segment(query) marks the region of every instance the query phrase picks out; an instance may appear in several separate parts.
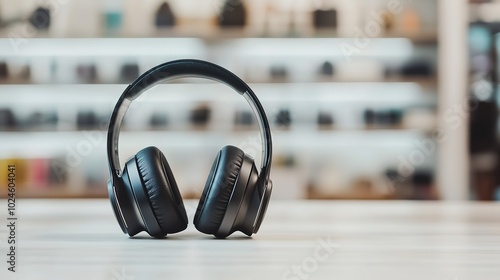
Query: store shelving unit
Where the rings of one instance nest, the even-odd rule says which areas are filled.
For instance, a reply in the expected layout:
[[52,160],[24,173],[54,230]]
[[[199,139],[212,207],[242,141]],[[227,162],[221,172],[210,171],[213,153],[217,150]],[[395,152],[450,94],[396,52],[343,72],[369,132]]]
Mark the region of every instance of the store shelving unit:
[[[27,120],[32,112],[50,110],[58,115],[58,124],[50,126],[25,126],[5,128],[0,135],[7,145],[0,147],[2,159],[44,159],[49,166],[67,161],[68,150],[76,150],[79,144],[89,140],[84,131],[98,136],[89,153],[82,156],[82,163],[70,170],[63,179],[39,185],[27,178],[20,192],[22,197],[97,197],[106,195],[105,184],[107,177],[104,140],[106,120],[117,98],[125,87],[119,69],[124,64],[136,64],[139,73],[161,62],[186,57],[211,60],[230,69],[247,81],[258,94],[271,120],[275,144],[274,185],[289,186],[276,189],[275,197],[288,198],[304,197],[317,198],[360,198],[367,199],[416,198],[411,194],[403,198],[392,192],[384,174],[389,170],[397,169],[400,157],[407,158],[416,148],[415,142],[429,139],[436,127],[438,77],[436,65],[432,64],[425,75],[388,75],[388,70],[400,69],[408,61],[419,59],[436,62],[438,36],[436,28],[427,28],[417,32],[392,31],[381,33],[351,61],[346,58],[340,47],[351,38],[346,30],[311,31],[270,35],[250,28],[222,30],[218,28],[176,27],[172,29],[147,31],[141,34],[120,30],[111,34],[104,31],[76,36],[40,31],[13,48],[11,38],[0,39],[0,60],[17,69],[29,68],[30,76],[0,78],[0,105],[13,111],[20,120]],[[189,80],[170,85],[159,85],[137,102],[140,109],[132,108],[122,135],[122,161],[150,143],[162,148],[174,169],[179,185],[186,196],[199,195],[212,160],[217,150],[227,143],[242,146],[258,157],[253,140],[257,130],[255,125],[235,127],[234,116],[245,109],[245,103],[223,86],[210,83]],[[401,114],[399,122],[366,124],[366,109]],[[190,124],[190,111],[201,104],[208,105],[212,113],[209,119],[201,128]],[[79,110],[92,110],[98,114],[99,124],[84,130],[76,126]],[[166,112],[167,123],[159,128],[148,125],[150,114],[140,114],[144,112]],[[431,173],[436,171],[436,156],[432,153],[418,166]],[[275,124],[281,109],[287,109],[291,116],[291,124],[284,127]],[[96,68],[93,78],[83,81],[75,69],[80,66]],[[316,122],[320,111],[332,116],[332,123],[323,127]],[[365,193],[349,187],[359,180],[372,182]],[[332,75],[319,75],[320,66],[326,60],[334,66]],[[5,38],[19,27],[0,31]],[[279,67],[278,75],[270,73],[275,66]],[[419,117],[430,121],[418,122]],[[410,184],[408,178],[402,183]]]

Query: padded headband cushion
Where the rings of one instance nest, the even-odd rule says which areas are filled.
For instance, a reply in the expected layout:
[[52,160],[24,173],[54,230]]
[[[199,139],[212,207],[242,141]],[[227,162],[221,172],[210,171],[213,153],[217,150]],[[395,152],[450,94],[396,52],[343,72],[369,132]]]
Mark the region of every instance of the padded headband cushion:
[[213,164],[204,189],[199,202],[194,219],[194,225],[199,231],[208,234],[215,234],[221,225],[232,193],[242,166],[244,157],[244,152],[238,148],[233,146],[225,146],[218,154]]
[[175,233],[184,230],[187,226],[188,220],[185,208],[175,180],[171,170],[165,157],[160,150],[155,147],[149,147],[140,151],[136,156],[137,166],[153,212],[163,233]]

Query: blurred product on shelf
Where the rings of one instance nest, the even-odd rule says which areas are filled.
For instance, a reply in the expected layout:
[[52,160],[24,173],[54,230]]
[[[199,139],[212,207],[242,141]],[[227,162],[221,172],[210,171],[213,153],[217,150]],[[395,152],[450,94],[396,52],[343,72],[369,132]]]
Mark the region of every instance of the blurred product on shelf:
[[12,79],[13,81],[17,80],[24,81],[29,80],[30,76],[30,70],[29,65],[24,61],[20,60],[13,58],[15,59],[10,59],[7,63],[7,67],[5,77],[0,74],[0,78],[5,78]]
[[437,196],[433,187],[433,182],[434,178],[433,172],[428,170],[420,170],[415,171],[412,177],[412,183],[414,187],[415,191],[414,197],[411,199],[424,200],[430,200],[437,199]]
[[282,65],[272,65],[270,69],[270,78],[274,81],[284,81],[287,79],[288,75],[288,71],[286,67]]
[[12,110],[8,108],[0,108],[0,130],[9,131],[7,130],[12,130],[16,129],[17,125],[17,121],[15,116]]
[[57,112],[53,111],[48,111],[43,112],[38,111],[31,113],[28,117],[26,121],[26,129],[31,130],[53,130],[57,128],[58,121],[58,117]]
[[171,27],[175,25],[176,21],[176,20],[175,16],[168,2],[163,2],[160,6],[156,12],[155,19],[155,23],[156,27]]
[[415,33],[421,30],[421,23],[419,14],[417,10],[415,9],[410,8],[404,10],[402,15],[403,17],[402,25],[405,32],[411,33]]
[[317,119],[317,123],[319,127],[319,129],[332,129],[334,123],[332,115],[329,113],[323,112],[319,112],[318,115]]
[[43,7],[38,7],[29,18],[31,24],[37,29],[41,30],[45,30],[49,29],[51,22],[51,14],[50,9]]
[[153,112],[150,117],[149,122],[150,127],[154,129],[162,128],[166,128],[167,127],[169,122],[167,114],[162,112]]
[[7,63],[4,62],[0,62],[0,78],[4,79],[7,78],[8,78],[9,74],[8,70]]
[[254,117],[252,112],[246,111],[236,111],[235,114],[234,123],[236,128],[241,127],[248,127],[253,125],[254,123]]
[[89,64],[85,65],[77,65],[77,69],[76,70],[79,82],[82,83],[95,83],[96,81],[96,66],[93,64]]
[[77,119],[76,124],[78,130],[89,130],[98,128],[99,123],[98,118],[98,117],[94,111],[89,111],[85,110],[87,111],[79,111],[77,115]]
[[2,188],[1,188],[0,192],[6,192],[7,190],[8,174],[9,172],[7,166],[11,165],[15,166],[15,173],[16,177],[15,178],[16,190],[23,191],[27,186],[29,182],[28,180],[30,175],[29,164],[27,160],[20,158],[10,158],[8,159],[0,159],[0,180]]
[[124,83],[129,83],[133,81],[138,77],[139,77],[139,66],[135,63],[127,63],[122,66],[120,74],[121,78],[121,81]]
[[313,24],[314,28],[319,29],[336,29],[338,24],[337,21],[337,10],[333,9],[329,9],[327,10],[315,10],[313,13]]
[[[62,156],[55,156],[52,158],[47,159],[49,167],[48,170],[48,174],[47,178],[48,180],[48,184],[50,188],[64,189],[65,187],[69,191],[76,186],[72,185],[74,184],[70,184],[69,178],[78,174],[79,169],[73,166],[73,170],[68,164],[76,164],[68,162],[68,155]],[[60,194],[64,195],[64,192]]]
[[331,78],[334,74],[334,66],[331,62],[327,61],[326,61],[322,63],[320,67],[320,71],[319,72],[322,77],[326,77]]
[[118,34],[118,32],[122,26],[123,18],[123,5],[122,1],[118,0],[107,0],[103,1],[101,9],[103,9],[104,26],[106,31],[107,35],[113,35]]
[[29,181],[31,186],[36,189],[43,190],[47,189],[49,186],[49,162],[47,159],[39,158],[34,158],[29,161],[30,168]]
[[384,10],[382,14],[381,13],[381,18],[383,22],[382,24],[385,31],[387,32],[392,30],[394,26],[394,14],[387,10]]
[[289,109],[283,108],[285,109],[280,109],[275,118],[275,125],[280,128],[288,129],[290,126],[292,122],[290,111]]
[[404,77],[425,77],[432,76],[432,68],[429,63],[424,60],[420,59],[418,60],[414,60],[406,63],[401,67],[400,71],[400,75]]
[[434,171],[426,169],[417,169],[410,172],[409,171],[402,174],[396,169],[389,168],[385,171],[384,175],[386,178],[388,186],[394,190],[395,197],[402,199],[423,200],[434,200],[439,198],[434,182]]
[[365,123],[366,128],[394,128],[400,126],[402,122],[403,117],[403,113],[400,109],[378,110],[366,109],[363,114],[363,118]]
[[219,22],[221,27],[232,27],[230,28],[238,27],[242,27],[246,26],[247,10],[242,0],[227,0],[223,6],[219,16]]
[[190,121],[192,125],[198,128],[205,128],[208,124],[210,120],[211,114],[211,109],[209,105],[210,104],[203,103],[198,105],[193,109],[192,110],[190,114]]

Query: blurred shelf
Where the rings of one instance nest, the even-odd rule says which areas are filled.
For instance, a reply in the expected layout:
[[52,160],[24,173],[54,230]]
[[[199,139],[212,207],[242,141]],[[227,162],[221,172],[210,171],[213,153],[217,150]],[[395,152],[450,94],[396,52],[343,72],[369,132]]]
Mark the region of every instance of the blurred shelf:
[[[270,102],[318,102],[358,102],[370,100],[371,103],[400,104],[398,105],[435,104],[435,94],[428,94],[419,83],[397,81],[393,80],[389,83],[379,82],[368,82],[358,83],[354,82],[292,83],[253,83],[249,84],[263,103]],[[44,84],[12,85],[2,84],[0,88],[0,104],[46,103],[54,106],[59,103],[79,103],[84,104],[107,103],[113,105],[126,87],[126,84]],[[190,84],[184,83],[158,85],[139,97],[137,102],[152,102],[204,101],[209,100],[230,102],[243,100],[227,86],[215,83],[204,83]],[[431,83],[435,80],[431,79],[426,81]],[[19,98],[13,99],[13,94]]]
[[[414,141],[418,139],[424,139],[429,137],[429,132],[418,130],[403,130],[348,130],[314,131],[293,130],[287,131],[273,130],[273,144],[282,149],[299,148],[303,151],[317,151],[320,147],[349,151],[363,149],[388,149],[392,151],[404,150],[414,147]],[[55,156],[63,156],[67,154],[68,150],[73,151],[83,143],[90,147],[93,154],[105,156],[106,147],[106,131],[99,132],[93,139],[88,138],[84,133],[80,132],[4,132],[0,133],[3,144],[0,148],[3,157],[40,158],[51,158]],[[120,134],[120,146],[123,152],[140,149],[146,145],[154,145],[175,150],[216,149],[228,144],[239,145],[244,141],[258,136],[258,130],[242,132],[232,132],[208,131],[204,132],[196,131],[170,132],[172,131],[124,132]]]
[[[405,38],[416,44],[438,44],[438,37],[437,30],[423,30],[421,31],[408,32],[398,31],[394,31],[382,32],[379,36],[373,38],[377,39]],[[325,31],[315,31],[313,37],[320,38],[344,38],[348,39],[353,37],[346,34],[341,34],[337,32]]]
[[[305,32],[274,32],[270,34],[254,31],[249,28],[219,28],[215,27],[211,28],[205,26],[196,28],[179,26],[174,28],[158,29],[152,32],[145,32],[140,34],[119,30],[111,32],[103,31],[92,36],[83,36],[77,33],[72,34],[58,35],[52,32],[42,31],[38,31],[30,38],[43,39],[62,39],[66,38],[107,39],[130,38],[136,39],[159,38],[196,38],[210,42],[231,39],[240,39],[253,38],[258,39],[281,38],[319,39],[326,38],[345,38],[343,39],[355,38],[350,34],[340,33],[334,30],[316,30]],[[412,32],[396,31],[391,31],[381,32],[381,34],[373,39],[384,39],[405,38],[410,40],[416,44],[436,44],[438,41],[437,30],[421,30]],[[9,38],[16,28],[5,28],[0,30],[0,38]]]
[[[306,83],[311,85],[318,84],[353,83],[385,83],[389,84],[394,83],[394,84],[403,83],[414,83],[426,88],[433,89],[437,89],[437,77],[408,76],[406,77],[389,77],[376,80],[365,80],[353,78],[354,79],[344,79],[338,78],[320,79]],[[0,78],[0,86],[5,85],[110,85],[106,82],[100,82],[82,83],[77,81],[75,82],[69,82],[49,81],[44,83],[36,82],[30,79],[24,78]],[[247,84],[253,85],[257,84],[261,85],[270,84],[280,84],[284,85],[297,84],[304,84],[302,83],[296,83],[292,81],[274,80],[264,80],[258,81],[246,80]],[[193,79],[191,83],[205,83],[200,80]],[[175,82],[174,84],[182,84],[182,82]]]
[[[43,189],[38,189],[34,190],[28,189],[21,189],[16,191],[16,198],[36,199],[39,198],[69,198],[73,199],[84,198],[104,198],[108,197],[107,189],[105,185],[93,187],[95,188],[91,190],[74,191],[67,187],[62,187]],[[7,196],[6,188],[2,188],[0,191],[0,198],[6,198]]]
[[[101,56],[116,57],[160,56],[169,58],[178,57],[185,57],[206,59],[211,52],[215,53],[237,55],[253,56],[257,55],[265,57],[274,56],[302,56],[315,57],[322,56],[346,60],[346,55],[341,46],[350,42],[347,38],[256,38],[222,39],[211,45],[205,40],[198,38],[144,38],[140,40],[128,38],[57,38],[53,39],[45,38],[31,38],[23,41],[18,45],[14,45],[10,39],[0,39],[0,58],[27,57],[36,57],[41,60],[50,57],[97,57]],[[358,54],[353,56],[372,57],[389,57],[397,59],[408,59],[412,55],[414,46],[411,40],[406,38],[385,38],[379,39],[375,38],[370,45],[366,47]]]
[[369,192],[364,192],[351,190],[351,191],[340,192],[333,194],[323,194],[312,191],[308,193],[308,199],[319,200],[385,200],[396,199],[395,195],[389,194],[385,194]]
[[[163,134],[168,135],[182,135],[187,136],[218,135],[229,135],[246,134],[258,132],[258,126],[251,127],[239,127],[234,129],[228,130],[221,128],[214,128],[210,127],[204,128],[201,127],[194,129],[189,128],[181,130],[174,130],[167,128],[163,129],[157,128],[153,129],[137,130],[122,128],[120,135],[126,135],[145,134],[150,136]],[[414,131],[431,132],[434,128],[430,129],[426,129],[409,127],[405,127],[400,125],[390,126],[375,125],[354,127],[342,127],[320,126],[316,129],[311,129],[311,125],[303,125],[307,128],[308,133],[324,134],[335,133],[364,132],[366,133]],[[0,136],[5,136],[14,134],[18,137],[33,135],[37,137],[51,137],[50,134],[55,137],[60,137],[59,135],[66,137],[71,137],[74,135],[82,135],[86,133],[92,134],[97,133],[107,133],[107,130],[97,130],[93,129],[87,130],[45,130],[41,129],[37,130],[32,128],[25,130],[0,130]],[[280,128],[282,127],[271,128],[272,133],[285,134],[293,134],[303,130],[297,125],[292,128]]]
[[[128,137],[126,136],[134,137],[140,135],[144,135],[148,137],[159,137],[171,135],[177,137],[202,137],[200,136],[210,137],[229,136],[241,134],[242,135],[254,134],[258,132],[258,127],[251,128],[240,128],[233,130],[216,129],[210,128],[205,129],[197,128],[199,129],[171,130],[167,129],[143,130],[136,130],[124,129],[120,132],[120,136]],[[343,128],[338,127],[330,129],[312,129],[308,126],[307,134],[318,134],[314,136],[324,136],[332,134],[366,133],[377,134],[383,134],[412,132],[423,132],[432,131],[432,129],[425,129],[397,126],[378,126]],[[83,136],[87,133],[89,134],[100,133],[107,136],[107,130],[71,130],[37,131],[0,131],[0,136],[5,137],[9,136],[21,138],[32,136],[35,137],[61,137],[66,139],[77,136]],[[295,136],[305,131],[294,126],[293,128],[271,128],[272,133],[282,136],[290,135]]]

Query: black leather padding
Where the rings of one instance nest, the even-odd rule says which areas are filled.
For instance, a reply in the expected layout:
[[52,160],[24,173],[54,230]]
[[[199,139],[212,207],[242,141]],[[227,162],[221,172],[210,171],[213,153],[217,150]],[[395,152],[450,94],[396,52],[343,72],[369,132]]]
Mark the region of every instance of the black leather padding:
[[195,227],[201,232],[208,234],[214,234],[218,231],[223,219],[232,193],[242,166],[244,158],[244,152],[238,148],[233,146],[225,146],[218,154],[213,164],[195,214],[194,221]]
[[164,235],[168,233],[175,233],[186,229],[188,222],[186,211],[177,185],[171,170],[165,157],[161,151],[155,147],[147,147],[136,154],[136,161],[143,185],[148,197],[153,212]]

